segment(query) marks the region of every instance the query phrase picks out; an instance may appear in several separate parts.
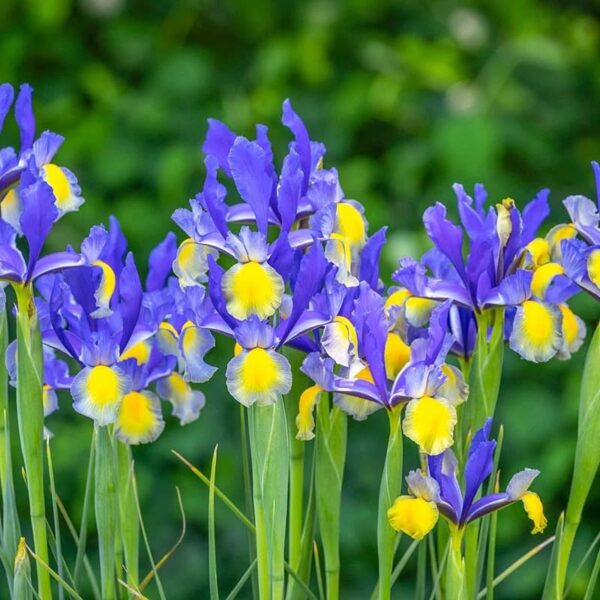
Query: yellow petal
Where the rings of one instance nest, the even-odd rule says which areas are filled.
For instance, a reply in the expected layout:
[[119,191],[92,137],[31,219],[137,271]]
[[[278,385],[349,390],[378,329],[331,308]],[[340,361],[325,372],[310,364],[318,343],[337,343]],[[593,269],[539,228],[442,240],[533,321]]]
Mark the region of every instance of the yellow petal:
[[155,440],[163,430],[164,426],[158,398],[150,392],[144,392],[132,391],[124,396],[119,408],[115,425],[115,435],[123,442],[131,445],[150,442]]
[[525,510],[528,516],[532,521],[534,525],[531,533],[534,534],[543,532],[547,525],[547,520],[543,511],[543,505],[539,496],[535,492],[527,491],[521,498]]
[[272,316],[281,304],[284,290],[284,282],[280,275],[270,265],[251,261],[246,263],[238,263],[228,270],[223,277],[222,284],[223,292],[226,298],[228,312],[237,319],[244,320],[253,314],[262,319]]
[[140,365],[145,364],[148,360],[150,356],[151,350],[151,345],[148,340],[144,340],[137,343],[132,346],[124,351],[119,360],[121,361],[129,359],[135,359],[137,364]]
[[531,283],[531,289],[532,293],[536,298],[543,299],[548,287],[554,278],[558,275],[564,274],[564,269],[559,263],[548,263],[541,266],[534,271]]
[[431,531],[437,522],[439,517],[439,512],[435,503],[421,498],[415,498],[411,496],[401,496],[397,498],[387,514],[390,525],[395,530],[406,534],[416,540],[420,540]]
[[109,316],[112,312],[110,308],[110,302],[115,291],[116,287],[116,277],[112,268],[105,262],[101,260],[94,260],[92,265],[101,269],[102,274],[100,284],[94,295],[96,301],[97,309],[91,313],[92,317],[97,318]]
[[410,348],[402,339],[398,334],[392,332],[387,335],[384,354],[387,378],[393,380],[402,369],[406,365],[410,359]]
[[296,437],[298,440],[307,441],[314,438],[314,432],[315,422],[313,414],[315,405],[319,401],[322,390],[321,386],[314,385],[303,391],[300,398],[298,412],[296,419],[296,425],[298,429]]
[[366,239],[365,222],[363,217],[359,210],[351,204],[346,202],[339,202],[336,206],[336,211],[337,223],[336,232],[347,241],[351,249],[354,251],[363,247]]
[[411,400],[407,405],[403,423],[403,430],[406,436],[417,444],[422,452],[431,455],[436,455],[441,453],[453,444],[453,431],[457,421],[456,409],[446,401],[425,396],[421,398]]
[[525,248],[526,252],[528,253],[531,266],[537,268],[549,262],[550,260],[550,244],[545,238],[534,238]]
[[527,300],[517,309],[510,338],[510,347],[524,358],[533,362],[545,362],[554,356],[560,347],[561,343],[561,323],[560,312],[554,306],[531,300]]
[[592,251],[588,257],[587,264],[587,269],[588,275],[591,281],[598,287],[600,287],[600,248]]
[[416,327],[422,327],[428,323],[432,312],[437,305],[437,301],[413,296],[407,299],[405,303],[405,311],[406,317],[410,324]]

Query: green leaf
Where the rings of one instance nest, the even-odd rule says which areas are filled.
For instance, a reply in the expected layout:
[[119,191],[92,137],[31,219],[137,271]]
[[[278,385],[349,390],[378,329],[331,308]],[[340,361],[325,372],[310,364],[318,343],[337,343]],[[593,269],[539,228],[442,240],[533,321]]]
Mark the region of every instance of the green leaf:
[[211,600],[219,600],[216,550],[215,527],[215,484],[217,460],[218,445],[214,448],[211,466],[211,470],[209,490],[208,515],[208,533],[209,551],[208,555],[209,561],[209,584]]
[[596,559],[588,584],[585,595],[584,600],[592,600],[594,596],[594,592],[600,570],[600,550],[597,555]]
[[338,406],[330,408],[328,396],[323,393],[317,407],[316,457],[315,470],[316,505],[320,537],[323,545],[326,579],[326,593],[328,600],[337,600],[339,593],[340,560],[339,555],[340,533],[340,517],[343,476],[346,456],[347,434],[347,416]]
[[243,588],[247,580],[249,579],[256,568],[257,561],[254,559],[248,568],[244,573],[238,582],[226,598],[226,600],[235,600],[240,592]]
[[18,549],[14,563],[14,575],[10,574],[13,581],[13,587],[11,597],[17,600],[31,600],[33,597],[31,579],[31,570],[29,557],[26,546],[25,538],[21,537],[18,544]]
[[79,536],[74,536],[77,546],[77,551],[75,565],[73,574],[75,585],[77,585],[78,579],[85,556],[87,537],[87,532],[89,509],[91,502],[93,487],[93,483],[95,459],[96,435],[95,427],[92,432],[91,442],[90,446],[87,472],[80,527]]
[[[58,510],[56,499],[56,491],[53,466],[52,457],[50,446],[50,440],[48,439],[46,443],[48,469],[52,503],[54,529],[55,549],[58,576],[64,579],[60,526]],[[64,596],[64,588],[59,585],[58,591],[60,600],[63,600]]]

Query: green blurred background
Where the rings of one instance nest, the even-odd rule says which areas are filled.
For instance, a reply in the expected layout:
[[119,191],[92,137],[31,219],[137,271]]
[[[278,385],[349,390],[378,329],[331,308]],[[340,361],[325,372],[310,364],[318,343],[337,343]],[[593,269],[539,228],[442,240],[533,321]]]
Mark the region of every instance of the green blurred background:
[[[201,188],[203,169],[200,147],[208,116],[224,120],[239,133],[251,135],[255,122],[267,123],[280,158],[290,136],[279,123],[281,100],[290,96],[315,138],[328,145],[326,164],[338,166],[346,195],[365,203],[372,231],[385,224],[391,227],[384,268],[388,274],[401,255],[418,254],[428,246],[419,222],[423,208],[437,200],[452,202],[451,183],[484,181],[494,201],[510,195],[521,205],[541,187],[550,187],[555,222],[565,218],[559,201],[568,193],[594,194],[589,160],[600,157],[600,29],[598,3],[521,0],[454,1],[308,0],[301,2],[262,0],[2,0],[0,7],[0,81],[33,83],[38,126],[60,132],[68,138],[57,160],[77,173],[87,202],[81,211],[61,221],[50,243],[57,248],[79,242],[91,224],[118,216],[140,263],[145,263],[149,249],[171,229],[170,214]],[[172,417],[157,444],[135,449],[141,497],[153,552],[158,558],[177,539],[181,523],[174,486],[181,489],[187,520],[186,539],[160,574],[169,599],[207,598],[207,491],[169,451],[174,448],[205,470],[214,444],[219,443],[218,485],[243,505],[237,404],[224,392],[222,369],[204,389],[209,401],[198,422],[182,429]],[[574,448],[579,379],[585,349],[570,362],[532,365],[508,355],[497,421],[506,427],[502,465],[505,482],[516,469],[538,466],[543,472],[536,486],[544,498],[550,524],[544,537],[529,537],[530,525],[519,506],[500,514],[498,571],[551,533],[567,497]],[[384,455],[385,417],[376,413],[367,423],[351,423],[343,509],[342,598],[361,600],[370,592],[376,575],[375,515],[379,473]],[[49,418],[60,493],[75,520],[79,520],[91,424],[73,413],[65,396],[61,411]],[[229,590],[247,566],[246,533],[224,508],[218,507],[219,575],[223,590]],[[498,588],[497,598],[539,598],[548,554],[547,549]],[[600,492],[595,485],[581,531],[576,558],[586,549],[599,529]],[[414,587],[414,564],[401,577],[395,597],[411,597]],[[589,324],[598,318],[598,307],[583,298],[574,304]],[[212,362],[223,367],[232,348],[222,341],[213,353]],[[571,598],[581,597],[590,564],[575,579]],[[415,466],[417,458],[413,445],[407,448],[407,465]]]

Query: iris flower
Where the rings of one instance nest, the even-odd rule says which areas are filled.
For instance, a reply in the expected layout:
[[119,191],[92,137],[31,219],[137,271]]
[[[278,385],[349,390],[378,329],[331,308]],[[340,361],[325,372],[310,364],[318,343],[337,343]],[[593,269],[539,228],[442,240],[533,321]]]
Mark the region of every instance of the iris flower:
[[455,528],[462,529],[471,522],[485,515],[520,501],[533,524],[532,533],[540,533],[546,528],[547,521],[544,515],[542,502],[537,494],[528,489],[540,472],[534,469],[525,469],[512,477],[504,492],[490,494],[476,500],[478,492],[492,471],[496,442],[488,439],[492,420],[488,419],[484,427],[475,434],[470,445],[464,476],[464,492],[460,487],[458,480],[457,459],[449,448],[443,454],[427,457],[427,472],[412,470],[406,478],[409,494],[398,497],[388,511],[389,524],[397,531],[405,533],[415,539],[420,540],[432,530],[441,515]]

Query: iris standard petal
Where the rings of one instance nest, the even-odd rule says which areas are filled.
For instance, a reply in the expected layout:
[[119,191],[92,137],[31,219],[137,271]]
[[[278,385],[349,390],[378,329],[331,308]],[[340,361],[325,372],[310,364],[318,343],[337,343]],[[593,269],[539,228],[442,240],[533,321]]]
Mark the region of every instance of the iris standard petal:
[[261,348],[254,348],[250,350],[244,350],[232,359],[228,364],[226,372],[226,382],[229,392],[237,401],[246,406],[256,404],[262,406],[273,404],[291,389],[292,377],[290,364],[284,356],[274,351]]
[[160,406],[160,400],[154,393],[145,390],[141,392],[133,391],[124,396],[119,407],[115,425],[115,436],[125,444],[134,445],[152,442],[159,437],[164,428],[164,423]]
[[106,425],[115,421],[122,398],[131,390],[131,383],[120,368],[101,365],[86,367],[74,378],[71,388],[71,394],[73,398],[73,406],[76,411],[92,419],[99,425]]

